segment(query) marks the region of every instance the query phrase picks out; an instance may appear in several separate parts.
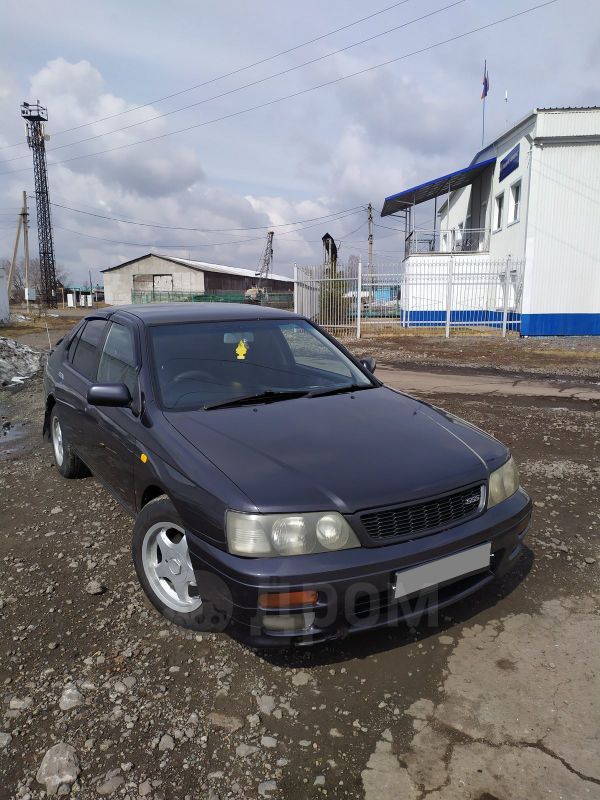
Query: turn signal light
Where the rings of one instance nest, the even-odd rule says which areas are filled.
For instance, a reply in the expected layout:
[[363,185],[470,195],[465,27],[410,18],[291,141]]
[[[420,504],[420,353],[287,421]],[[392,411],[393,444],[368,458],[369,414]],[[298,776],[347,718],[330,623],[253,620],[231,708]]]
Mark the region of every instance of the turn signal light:
[[271,593],[259,595],[259,605],[263,608],[267,609],[292,607],[301,606],[312,606],[317,603],[318,595],[317,591],[296,591],[292,592]]

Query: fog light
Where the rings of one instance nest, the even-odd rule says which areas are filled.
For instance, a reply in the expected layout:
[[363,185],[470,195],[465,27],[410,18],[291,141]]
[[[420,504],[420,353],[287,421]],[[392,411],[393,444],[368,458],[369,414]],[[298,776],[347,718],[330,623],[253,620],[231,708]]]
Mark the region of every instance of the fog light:
[[305,612],[307,613],[273,615],[265,616],[262,622],[264,629],[274,631],[298,631],[305,630],[311,627],[315,619],[315,612]]
[[263,608],[286,608],[290,607],[316,604],[318,597],[317,591],[297,591],[293,592],[271,593],[259,595],[259,605]]

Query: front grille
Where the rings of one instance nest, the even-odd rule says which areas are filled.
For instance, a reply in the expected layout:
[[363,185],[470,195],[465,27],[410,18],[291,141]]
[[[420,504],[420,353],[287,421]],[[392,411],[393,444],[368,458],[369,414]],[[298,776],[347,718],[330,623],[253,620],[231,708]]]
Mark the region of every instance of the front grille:
[[474,516],[479,509],[484,486],[474,486],[445,496],[419,503],[366,513],[360,516],[361,522],[368,534],[375,540],[394,538],[394,541],[402,541],[425,535],[438,529],[450,526],[468,517]]

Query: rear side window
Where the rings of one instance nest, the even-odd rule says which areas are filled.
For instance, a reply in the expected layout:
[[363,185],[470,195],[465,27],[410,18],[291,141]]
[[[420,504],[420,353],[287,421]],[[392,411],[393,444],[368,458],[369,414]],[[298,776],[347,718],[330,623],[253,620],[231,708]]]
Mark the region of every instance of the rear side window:
[[85,326],[86,322],[85,321],[78,324],[73,335],[70,338],[67,345],[68,360],[72,361],[79,339],[83,330]]
[[71,361],[73,368],[87,378],[91,380],[95,378],[99,354],[98,346],[102,338],[106,324],[106,320],[90,320],[86,324],[82,331],[74,351],[72,345],[70,349]]
[[121,324],[113,323],[110,327],[100,359],[97,378],[99,383],[124,383],[129,389],[132,397],[136,397],[137,389],[137,379],[135,349],[132,332],[129,328]]

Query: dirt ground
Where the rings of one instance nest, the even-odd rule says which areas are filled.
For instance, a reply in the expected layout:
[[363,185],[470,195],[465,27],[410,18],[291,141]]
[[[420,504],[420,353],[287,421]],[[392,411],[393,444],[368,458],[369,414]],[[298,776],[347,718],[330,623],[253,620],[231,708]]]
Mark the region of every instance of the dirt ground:
[[518,376],[532,375],[556,380],[574,378],[583,381],[600,382],[600,342],[597,337],[539,337],[521,338],[513,334],[503,338],[499,335],[469,335],[453,334],[447,340],[441,335],[423,335],[413,332],[402,335],[371,335],[368,331],[361,340],[349,339],[343,342],[359,357],[374,356],[377,360],[390,366],[432,370],[446,369],[471,371],[475,369],[481,374],[510,374]]
[[[66,482],[53,467],[50,448],[40,441],[41,383],[36,377],[23,386],[1,391],[0,522],[0,799],[38,800],[46,795],[36,776],[47,750],[62,742],[64,781],[58,792],[82,798],[119,797],[173,800],[237,797],[314,798],[522,800],[600,798],[600,715],[598,582],[600,558],[600,432],[598,403],[571,398],[435,393],[424,397],[490,431],[511,447],[536,508],[524,555],[508,578],[449,610],[436,623],[366,634],[310,650],[257,654],[223,634],[193,634],[170,625],[145,603],[128,553],[132,522],[93,478]],[[574,358],[553,343],[543,359],[538,344],[519,361],[509,349],[503,368],[549,375],[569,366],[569,375],[592,379],[585,353],[598,351],[592,342]],[[478,359],[478,350],[451,356],[440,346],[421,342],[413,360],[409,347],[377,357],[389,364],[437,364],[448,373]],[[104,586],[101,594],[89,594],[92,579]],[[498,362],[494,343],[487,364]]]

